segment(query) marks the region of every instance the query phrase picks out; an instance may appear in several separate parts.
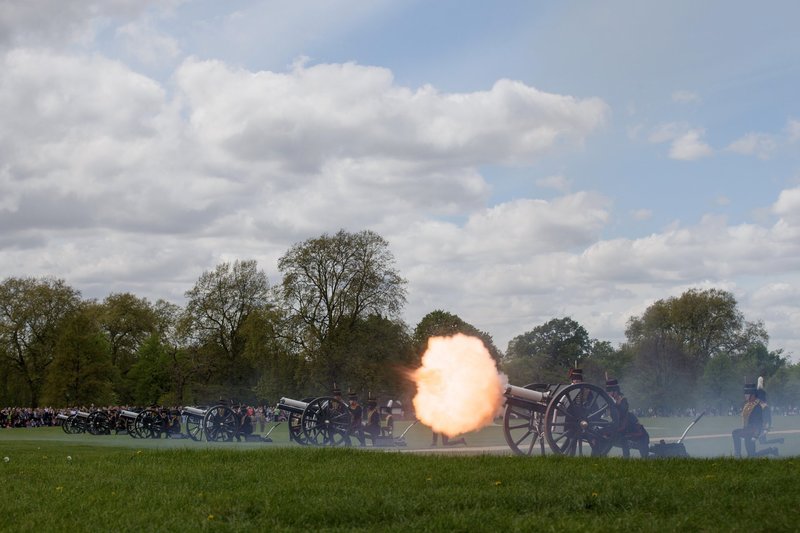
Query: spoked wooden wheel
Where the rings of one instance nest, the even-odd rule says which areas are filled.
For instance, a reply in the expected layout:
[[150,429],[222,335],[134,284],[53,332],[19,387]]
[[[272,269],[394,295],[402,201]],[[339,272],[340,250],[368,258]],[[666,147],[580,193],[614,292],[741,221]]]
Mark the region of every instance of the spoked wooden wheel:
[[187,434],[192,440],[197,441],[202,440],[204,432],[202,424],[203,422],[203,417],[196,415],[188,414],[186,420],[186,430]]
[[238,429],[237,419],[233,410],[226,406],[218,405],[209,409],[203,419],[202,424],[208,442],[217,441],[228,442],[232,440],[236,434]]
[[159,412],[154,409],[147,409],[139,413],[134,423],[134,430],[136,431],[138,438],[160,438],[163,431],[164,431],[163,420]]
[[577,383],[564,388],[553,397],[546,410],[544,424],[545,436],[552,451],[562,455],[582,455],[605,456],[613,445],[613,431],[617,427],[618,411],[612,399],[599,387],[585,383]]
[[350,445],[350,439],[349,435],[352,419],[352,415],[348,406],[341,401],[331,397],[319,397],[309,403],[302,415],[301,424],[308,444],[320,446],[331,446]]
[[65,423],[65,430],[70,434],[77,434],[85,432],[85,425],[82,419],[76,414],[72,414]]
[[88,432],[93,435],[109,435],[111,432],[110,420],[108,414],[103,411],[94,411],[89,416],[87,423]]
[[[544,406],[520,400],[508,399],[506,405],[503,421],[504,435],[507,443],[514,453],[520,455],[532,455],[537,448],[542,456],[545,452],[544,423]],[[527,389],[545,391],[549,386],[538,384],[531,384],[523,387]]]

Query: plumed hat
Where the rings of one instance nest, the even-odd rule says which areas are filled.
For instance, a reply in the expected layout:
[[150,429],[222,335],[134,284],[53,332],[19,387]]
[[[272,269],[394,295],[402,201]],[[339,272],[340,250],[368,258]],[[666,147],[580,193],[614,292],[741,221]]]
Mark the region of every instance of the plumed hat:
[[607,379],[606,382],[606,391],[609,392],[620,392],[620,389],[619,384],[617,379],[613,378],[611,379]]

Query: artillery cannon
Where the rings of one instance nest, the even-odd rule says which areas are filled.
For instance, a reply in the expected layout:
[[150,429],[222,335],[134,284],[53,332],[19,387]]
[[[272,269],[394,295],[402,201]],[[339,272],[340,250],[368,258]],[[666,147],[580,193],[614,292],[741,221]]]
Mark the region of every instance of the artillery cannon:
[[223,405],[216,405],[209,408],[187,406],[182,409],[181,414],[186,417],[186,433],[191,440],[200,441],[205,437],[207,441],[219,441],[230,442],[238,432],[238,421],[236,415],[230,407]]
[[68,434],[78,433],[80,431],[73,431],[71,422],[71,418],[75,415],[67,415],[62,413],[58,413],[55,417],[56,420],[59,421],[63,431]]
[[283,397],[277,404],[277,408],[289,413],[288,422],[290,439],[302,445],[331,446],[350,445],[350,431],[352,424],[352,415],[349,407],[342,401],[333,397],[320,397],[311,399],[297,400]]
[[570,385],[531,384],[524,387],[509,385],[505,392],[505,410],[503,419],[504,435],[507,443],[514,453],[521,455],[532,455],[538,444],[540,453],[545,454],[545,440],[552,452],[561,455],[584,455],[585,451],[594,456],[605,456],[614,444],[614,431],[618,423],[618,411],[614,402],[602,388],[588,383],[575,383]]
[[57,419],[62,420],[62,428],[66,434],[77,434],[87,432],[89,429],[89,418],[91,413],[78,410],[69,415],[57,415]]
[[139,412],[129,410],[125,409],[121,409],[118,414],[118,421],[121,427],[123,427],[132,438],[140,438],[135,428],[135,422],[139,414]]

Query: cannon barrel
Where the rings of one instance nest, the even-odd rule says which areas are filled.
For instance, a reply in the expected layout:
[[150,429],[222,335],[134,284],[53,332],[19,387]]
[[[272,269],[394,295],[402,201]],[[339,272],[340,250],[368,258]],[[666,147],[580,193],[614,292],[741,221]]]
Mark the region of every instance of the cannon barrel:
[[138,416],[138,413],[133,411],[123,409],[119,411],[119,416],[123,418],[134,419]]
[[309,403],[284,397],[279,400],[277,407],[279,409],[300,414],[304,412],[309,405]]
[[77,417],[84,418],[88,418],[90,415],[90,413],[78,410],[76,413]]
[[67,420],[69,417],[70,416],[60,413],[58,413],[55,418],[59,420]]
[[202,409],[195,407],[187,406],[182,408],[182,412],[186,414],[195,416],[202,417],[207,413],[207,409]]
[[549,391],[545,392],[529,389],[512,385],[508,385],[505,392],[505,396],[508,398],[522,399],[537,403],[548,402],[550,394]]

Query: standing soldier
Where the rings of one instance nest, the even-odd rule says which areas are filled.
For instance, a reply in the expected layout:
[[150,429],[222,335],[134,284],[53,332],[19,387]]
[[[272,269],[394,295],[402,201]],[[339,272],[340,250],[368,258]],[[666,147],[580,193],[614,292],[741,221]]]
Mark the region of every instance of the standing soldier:
[[630,412],[628,400],[621,392],[618,380],[613,378],[606,381],[606,390],[609,394],[615,403],[619,414],[619,420],[615,436],[617,443],[621,446],[623,454],[626,458],[630,456],[630,443],[633,443],[643,459],[649,456],[649,435],[645,428],[639,422],[636,416]]

